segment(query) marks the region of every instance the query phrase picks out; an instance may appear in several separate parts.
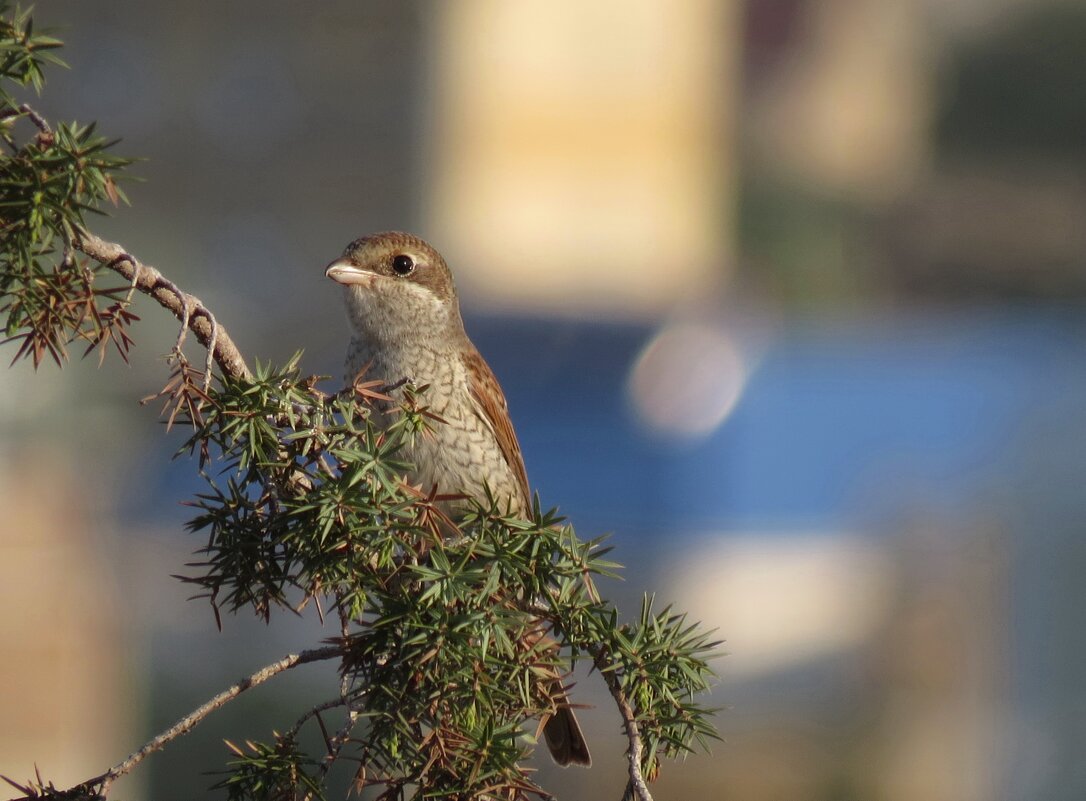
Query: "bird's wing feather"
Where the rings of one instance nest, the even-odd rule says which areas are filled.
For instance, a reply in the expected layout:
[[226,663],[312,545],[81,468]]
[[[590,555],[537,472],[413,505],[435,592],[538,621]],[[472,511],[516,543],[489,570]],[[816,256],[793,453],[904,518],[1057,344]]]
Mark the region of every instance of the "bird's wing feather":
[[527,477],[521,450],[509,416],[507,402],[496,378],[484,359],[473,346],[469,346],[463,359],[468,373],[470,394],[474,411],[492,433],[502,453],[514,474],[521,492],[521,501],[527,510],[530,499]]

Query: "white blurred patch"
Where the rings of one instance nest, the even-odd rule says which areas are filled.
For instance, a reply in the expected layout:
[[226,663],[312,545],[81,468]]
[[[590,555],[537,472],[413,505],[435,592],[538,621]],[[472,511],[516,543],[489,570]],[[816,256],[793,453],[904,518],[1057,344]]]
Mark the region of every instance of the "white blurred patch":
[[731,678],[752,678],[857,647],[872,636],[888,614],[894,579],[893,562],[883,550],[858,537],[819,534],[805,535],[762,535],[717,542],[702,541],[695,547],[683,550],[682,558],[667,570],[668,596],[708,627],[717,627],[729,655],[723,671]]
[[748,371],[738,347],[729,333],[708,325],[683,323],[665,327],[647,344],[633,367],[628,384],[628,392],[634,408],[642,421],[659,433],[684,438],[699,438],[711,434],[726,418],[735,407],[746,384]]

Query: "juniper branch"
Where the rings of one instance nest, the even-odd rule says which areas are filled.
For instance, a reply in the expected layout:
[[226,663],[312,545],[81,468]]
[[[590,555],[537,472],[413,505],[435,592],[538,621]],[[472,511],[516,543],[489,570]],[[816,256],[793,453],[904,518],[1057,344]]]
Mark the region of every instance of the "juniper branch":
[[37,112],[27,104],[23,103],[18,107],[17,111],[28,118],[39,130],[43,134],[49,136],[53,136],[53,130],[46,120]]
[[224,706],[244,692],[263,683],[281,673],[300,665],[340,657],[343,652],[340,646],[329,646],[289,655],[263,668],[224,690],[184,717],[105,773],[83,783],[81,787],[98,788],[98,794],[103,798],[107,796],[111,785],[116,779],[130,772],[145,758],[190,731],[212,712]]
[[78,250],[126,279],[139,291],[149,296],[181,321],[186,321],[189,328],[226,375],[234,379],[250,379],[252,374],[244,358],[224,328],[200,299],[181,290],[157,269],[142,263],[128,253],[121,245],[104,240],[89,231],[81,230],[76,232],[73,243]]
[[643,748],[638,724],[632,708],[622,689],[618,679],[613,672],[600,671],[621,715],[628,742],[626,754],[628,766],[629,780],[623,797],[623,801],[636,797],[640,801],[654,801],[641,770]]
[[343,706],[348,705],[348,700],[342,697],[337,697],[321,703],[311,708],[301,715],[292,727],[286,732],[284,736],[290,738],[296,738],[302,727],[311,719],[320,715],[320,713],[326,711]]

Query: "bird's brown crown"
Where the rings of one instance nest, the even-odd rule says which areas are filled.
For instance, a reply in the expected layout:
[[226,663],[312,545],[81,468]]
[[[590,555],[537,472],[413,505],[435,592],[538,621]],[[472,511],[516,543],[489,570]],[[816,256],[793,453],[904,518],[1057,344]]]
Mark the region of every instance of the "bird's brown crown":
[[350,243],[344,252],[341,260],[380,277],[410,282],[429,289],[439,300],[446,301],[455,298],[456,293],[450,270],[438,251],[421,238],[405,232],[389,231],[364,236]]

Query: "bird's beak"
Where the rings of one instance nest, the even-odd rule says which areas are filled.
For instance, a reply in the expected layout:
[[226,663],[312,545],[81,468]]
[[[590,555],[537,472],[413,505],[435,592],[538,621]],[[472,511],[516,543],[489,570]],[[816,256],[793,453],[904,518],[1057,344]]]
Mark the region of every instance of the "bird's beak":
[[345,285],[356,285],[369,286],[376,276],[373,272],[354,265],[342,259],[339,259],[330,264],[325,271],[325,276],[336,282]]

